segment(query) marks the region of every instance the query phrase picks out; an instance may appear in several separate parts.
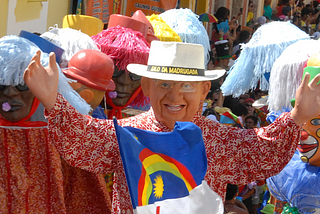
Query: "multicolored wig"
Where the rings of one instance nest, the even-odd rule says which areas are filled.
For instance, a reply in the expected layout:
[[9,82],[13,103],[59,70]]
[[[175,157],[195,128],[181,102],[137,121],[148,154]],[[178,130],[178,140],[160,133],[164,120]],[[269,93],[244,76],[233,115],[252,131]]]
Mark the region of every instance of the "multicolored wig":
[[181,38],[182,42],[187,43],[200,44],[204,46],[204,58],[205,60],[204,65],[206,66],[210,60],[210,56],[209,52],[211,49],[208,34],[202,23],[199,21],[198,16],[189,9],[185,9],[181,8],[182,9],[171,9],[159,15]]
[[[5,36],[0,39],[0,85],[10,85],[15,86],[21,84],[25,84],[23,76],[25,70],[28,66],[32,58],[40,48],[32,42],[24,38],[12,35],[13,36]],[[59,67],[59,76],[58,93],[62,94],[79,112],[83,114],[88,114],[92,108],[79,96],[79,94],[71,88],[67,79]],[[49,62],[49,54],[41,52],[41,63],[43,66],[47,66]],[[30,120],[34,120],[34,117],[40,118],[41,116],[37,115],[38,110]],[[43,110],[38,113],[41,114],[43,118]]]
[[[96,35],[91,37],[101,51],[106,54],[114,60],[114,64],[118,67],[118,69],[127,71],[127,65],[131,63],[135,63],[147,65],[150,48],[150,44],[148,43],[146,39],[140,32],[127,28],[116,26],[104,30]],[[144,96],[142,90],[137,97],[133,101],[130,105],[135,106],[143,106],[147,104],[149,100]]]
[[50,27],[48,31],[39,36],[49,41],[65,50],[61,57],[60,66],[62,68],[66,68],[68,65],[69,60],[71,59],[73,55],[79,51],[84,49],[88,49],[99,50],[97,46],[91,38],[86,34],[81,32],[81,31],[69,28],[59,28],[56,24],[54,27]]
[[159,15],[154,14],[150,16],[147,16],[147,18],[152,25],[154,29],[155,36],[157,36],[160,40],[161,41],[171,41],[182,42],[181,38]]

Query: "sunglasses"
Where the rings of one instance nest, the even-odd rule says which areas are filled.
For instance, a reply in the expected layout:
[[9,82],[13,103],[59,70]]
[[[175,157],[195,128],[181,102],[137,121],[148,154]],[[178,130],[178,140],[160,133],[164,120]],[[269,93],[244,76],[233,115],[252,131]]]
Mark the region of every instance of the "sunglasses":
[[252,107],[252,105],[248,104],[244,104],[248,107]]
[[[127,71],[123,70],[120,70],[116,68],[115,69],[113,74],[113,78],[116,78],[122,75]],[[129,77],[130,77],[132,81],[137,81],[141,79],[141,76],[139,76],[133,73],[129,72],[128,71]]]
[[[14,87],[16,88],[16,89],[20,91],[25,91],[29,90],[29,89],[26,84],[20,84]],[[4,90],[6,88],[10,86],[5,85],[0,85],[0,90]]]

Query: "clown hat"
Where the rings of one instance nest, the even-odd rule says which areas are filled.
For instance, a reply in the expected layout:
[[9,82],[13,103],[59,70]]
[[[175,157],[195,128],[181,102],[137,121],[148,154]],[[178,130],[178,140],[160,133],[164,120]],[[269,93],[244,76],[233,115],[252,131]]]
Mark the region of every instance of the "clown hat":
[[134,16],[130,17],[118,14],[112,14],[110,17],[109,23],[108,24],[108,28],[110,28],[118,26],[118,25],[125,28],[129,28],[135,31],[137,31],[143,34],[143,36],[147,39],[148,43],[152,43],[150,42],[154,40],[160,40],[154,35],[154,31],[153,27],[145,15],[141,10],[137,10],[133,15]]
[[61,57],[64,51],[63,49],[51,42],[45,39],[44,39],[37,35],[33,33],[27,31],[21,30],[19,36],[25,38],[34,43],[45,53],[47,53],[54,52],[56,56],[56,61],[59,63],[61,59]]
[[220,70],[209,70],[205,71],[205,68],[203,62],[204,58],[203,51],[203,46],[201,45],[186,43],[174,42],[170,42],[152,41],[147,65],[135,64],[130,64],[126,67],[129,71],[138,75],[154,79],[178,81],[208,81],[216,79],[224,75],[225,71],[224,69]]
[[101,91],[114,90],[115,86],[113,80],[111,80],[114,70],[114,66],[113,61],[110,57],[98,50],[85,49],[78,52],[71,58],[68,65],[68,69],[63,70],[64,74],[68,77],[76,80],[80,83],[87,86]]

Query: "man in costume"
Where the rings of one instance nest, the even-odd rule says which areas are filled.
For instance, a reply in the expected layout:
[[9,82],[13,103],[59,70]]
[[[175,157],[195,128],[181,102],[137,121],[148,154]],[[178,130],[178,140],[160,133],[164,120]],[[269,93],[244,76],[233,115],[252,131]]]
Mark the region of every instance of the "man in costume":
[[[47,124],[43,114],[43,107],[25,84],[23,78],[23,74],[33,56],[39,48],[38,46],[26,39],[16,36],[6,36],[0,39],[0,102],[1,106],[0,111],[1,134],[0,141],[0,152],[1,156],[0,167],[2,174],[0,181],[0,213],[67,213],[66,206],[64,199],[63,176],[61,168],[61,159],[57,151],[52,144],[49,143]],[[80,111],[86,114],[90,108],[70,86],[65,76],[60,71],[58,91],[72,103]],[[49,58],[48,54],[43,54],[40,62],[43,66],[48,65]]]
[[[300,135],[301,125],[309,119],[320,114],[320,104],[316,101],[320,95],[320,86],[316,85],[320,78],[320,74],[308,85],[309,77],[308,73],[301,86],[297,91],[296,100],[296,107],[289,113],[284,113],[270,126],[259,129],[245,130],[222,125],[201,116],[202,102],[210,89],[210,80],[218,78],[225,73],[221,70],[204,71],[204,63],[203,46],[195,44],[153,41],[147,65],[131,64],[127,67],[129,71],[142,76],[141,82],[144,94],[150,98],[152,108],[148,112],[132,117],[117,121],[122,126],[130,126],[156,132],[168,132],[173,130],[176,121],[190,121],[199,126],[202,131],[208,159],[208,167],[205,179],[211,188],[224,199],[227,183],[246,184],[256,180],[263,180],[278,173],[285,166],[292,156],[297,146]],[[79,114],[56,90],[56,83],[59,77],[57,71],[56,64],[52,63],[45,68],[38,64],[39,52],[30,64],[24,75],[26,83],[30,89],[46,108],[46,115],[49,121],[49,131],[55,145],[63,157],[70,164],[95,173],[106,173],[115,172],[113,202],[113,213],[132,213],[132,208],[112,121],[108,120],[99,120]],[[316,104],[315,108],[310,109],[311,102]],[[49,56],[54,60],[54,53]],[[40,94],[38,88],[42,89]]]
[[[60,48],[45,39],[52,38],[54,42],[64,48],[65,52],[53,51],[61,54],[60,57],[56,59],[61,61],[60,67],[63,64],[68,63],[68,68],[61,69],[67,77],[74,80],[70,84],[73,88],[88,104],[88,110],[91,106],[90,115],[99,104],[104,96],[105,90],[114,90],[114,84],[111,79],[114,69],[112,60],[106,55],[100,52],[90,37],[79,31],[71,29],[63,29],[53,28],[41,37],[28,32],[20,33],[20,36],[28,39],[38,45],[43,52],[48,51],[49,44],[55,48]],[[88,172],[69,165],[62,158],[62,166],[65,197],[64,199],[67,212],[80,213],[107,213],[111,208],[111,202],[103,176]],[[75,42],[73,38],[77,38]]]

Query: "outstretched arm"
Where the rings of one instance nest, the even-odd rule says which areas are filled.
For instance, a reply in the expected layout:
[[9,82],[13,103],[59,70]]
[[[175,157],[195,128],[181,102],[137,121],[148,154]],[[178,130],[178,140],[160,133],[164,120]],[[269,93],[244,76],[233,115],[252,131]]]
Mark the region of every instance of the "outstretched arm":
[[31,61],[24,73],[24,80],[26,84],[30,90],[39,100],[49,112],[54,106],[57,95],[57,90],[59,78],[59,71],[56,62],[55,54],[52,51],[49,56],[49,63],[47,67],[42,67],[40,60],[41,52],[42,51],[38,50],[31,60]]

